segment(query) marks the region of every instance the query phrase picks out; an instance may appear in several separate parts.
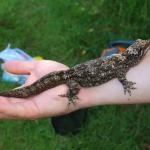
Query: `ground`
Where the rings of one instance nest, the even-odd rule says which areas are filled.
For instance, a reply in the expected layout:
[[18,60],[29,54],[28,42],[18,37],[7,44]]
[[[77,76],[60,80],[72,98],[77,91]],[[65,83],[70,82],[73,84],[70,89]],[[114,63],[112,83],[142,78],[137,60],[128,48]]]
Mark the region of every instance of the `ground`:
[[[9,42],[14,47],[18,47],[24,50],[32,56],[40,55],[47,59],[55,60],[71,66],[80,62],[94,58],[99,57],[102,49],[106,47],[109,42],[113,40],[124,39],[129,39],[134,40],[139,38],[148,39],[150,34],[149,26],[150,28],[150,1],[146,0],[141,1],[137,0],[124,0],[120,1],[106,0],[57,0],[53,1],[47,0],[30,0],[26,1],[14,0],[0,0],[0,49],[3,50]],[[47,119],[36,120],[32,121],[20,121],[4,120],[0,121],[0,149],[3,150],[29,149],[34,150],[77,150],[81,149],[92,150],[98,148],[104,150],[112,149],[119,150],[133,150],[150,149],[150,105],[144,105],[108,106],[102,106],[89,109],[89,115],[85,126],[78,135],[72,136],[64,136],[56,135],[51,125],[49,125]],[[0,89],[6,88],[7,89],[13,86],[1,81]]]

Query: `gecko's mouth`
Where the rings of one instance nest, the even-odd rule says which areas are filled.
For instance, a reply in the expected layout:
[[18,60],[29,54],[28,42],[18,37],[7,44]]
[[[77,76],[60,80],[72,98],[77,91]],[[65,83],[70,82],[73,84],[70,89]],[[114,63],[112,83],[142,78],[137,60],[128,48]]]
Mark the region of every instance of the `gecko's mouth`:
[[140,51],[143,52],[141,51],[145,52],[143,51],[147,52],[150,48],[150,39],[146,40],[139,39],[137,40],[136,40],[138,47],[137,45],[137,50],[135,51]]
[[150,39],[146,41],[148,41],[148,45],[147,43],[146,46],[147,44],[146,49],[148,49],[149,51],[150,47]]

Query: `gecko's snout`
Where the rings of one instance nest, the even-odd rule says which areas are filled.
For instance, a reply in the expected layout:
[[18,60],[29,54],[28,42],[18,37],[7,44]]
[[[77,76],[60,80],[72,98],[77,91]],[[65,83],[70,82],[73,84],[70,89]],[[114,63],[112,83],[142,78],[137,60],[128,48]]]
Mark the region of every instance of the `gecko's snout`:
[[142,46],[146,46],[146,47],[150,46],[150,39],[146,40],[138,39],[135,41],[137,42]]

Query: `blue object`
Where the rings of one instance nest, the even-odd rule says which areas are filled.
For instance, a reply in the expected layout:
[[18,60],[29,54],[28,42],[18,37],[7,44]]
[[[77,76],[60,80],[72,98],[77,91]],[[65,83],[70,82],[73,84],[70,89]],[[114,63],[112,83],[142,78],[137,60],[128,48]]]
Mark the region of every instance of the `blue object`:
[[105,52],[101,57],[112,56],[110,55],[117,54],[119,51],[119,49],[114,47],[110,50]]
[[127,47],[133,44],[135,41],[131,40],[119,40],[111,42],[110,42],[108,46],[110,48],[114,47],[118,45],[120,45],[127,46]]
[[[13,60],[28,61],[26,60],[31,61],[34,59],[22,50],[18,48],[10,48],[11,45],[9,43],[8,45],[4,50],[0,52],[0,57],[1,63]],[[11,82],[15,82],[20,84],[24,84],[28,76],[29,75],[18,75],[7,72],[3,67],[3,64],[1,64],[1,69],[4,71],[2,76],[2,80]]]

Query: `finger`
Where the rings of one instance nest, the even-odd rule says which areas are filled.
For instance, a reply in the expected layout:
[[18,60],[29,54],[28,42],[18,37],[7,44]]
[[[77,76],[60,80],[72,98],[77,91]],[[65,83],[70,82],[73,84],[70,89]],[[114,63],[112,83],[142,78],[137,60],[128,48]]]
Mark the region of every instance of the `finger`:
[[13,89],[17,89],[25,87],[30,85],[38,79],[33,75],[31,74],[29,78],[28,77],[24,84]]
[[17,98],[13,98],[3,97],[1,95],[0,99],[1,103],[0,101],[1,105],[2,103],[5,104],[10,103],[10,104],[22,102],[28,100],[26,99]]
[[5,63],[4,62],[3,66],[8,72],[16,74],[30,74],[34,67],[34,61],[9,61]]
[[6,115],[2,113],[0,113],[0,119],[15,119],[15,117],[12,117],[8,115]]
[[33,72],[28,79],[27,77],[27,79],[24,85],[25,86],[31,85],[33,82],[37,81],[38,77],[35,76]]
[[0,114],[0,119],[9,119],[10,117],[6,115],[2,114]]
[[[2,97],[0,99],[0,105],[5,105],[9,103],[10,103],[11,106],[11,104],[20,103],[21,101],[25,101],[26,100],[18,99],[14,99]],[[15,119],[15,117],[5,114],[4,113],[0,111],[0,119]]]
[[40,111],[39,110],[35,103],[34,103],[31,101],[25,101],[15,102],[17,103],[13,102],[10,102],[6,100],[4,102],[4,98],[3,100],[0,100],[0,115],[1,113],[3,117],[3,115],[7,117],[7,118],[18,119],[32,119],[37,117],[35,116],[39,116]]

